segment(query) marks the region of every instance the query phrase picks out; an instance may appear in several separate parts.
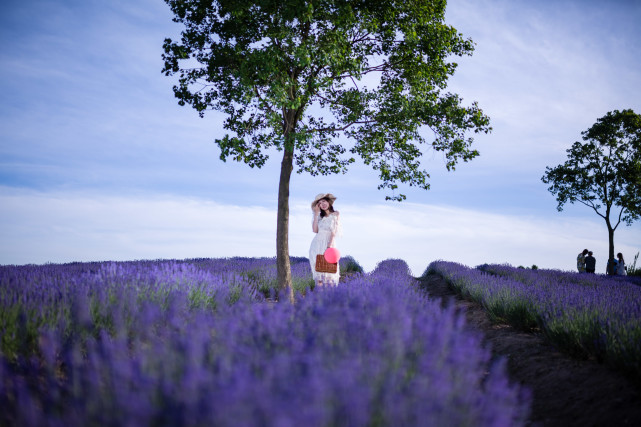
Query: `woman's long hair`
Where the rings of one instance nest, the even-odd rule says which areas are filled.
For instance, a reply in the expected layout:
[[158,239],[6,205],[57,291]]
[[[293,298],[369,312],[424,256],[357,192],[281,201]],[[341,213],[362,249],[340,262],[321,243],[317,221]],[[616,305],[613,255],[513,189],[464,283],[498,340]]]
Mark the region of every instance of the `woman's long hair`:
[[[329,204],[328,212],[329,211],[331,215],[331,213],[335,212],[333,208],[332,204],[329,198],[323,198],[318,201],[322,200],[326,200]],[[325,211],[321,209],[321,210],[320,214],[321,218],[325,217],[326,215]]]
[[617,255],[617,259],[618,258],[622,261],[624,262],[624,259],[622,253],[618,253]]

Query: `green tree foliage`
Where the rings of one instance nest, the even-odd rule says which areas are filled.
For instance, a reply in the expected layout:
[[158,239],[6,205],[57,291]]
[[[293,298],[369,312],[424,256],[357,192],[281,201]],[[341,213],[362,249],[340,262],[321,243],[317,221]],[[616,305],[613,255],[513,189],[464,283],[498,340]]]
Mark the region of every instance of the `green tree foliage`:
[[629,110],[609,112],[586,131],[582,132],[583,142],[575,142],[568,151],[568,161],[553,168],[547,167],[542,181],[551,186],[547,189],[555,195],[558,203],[557,208],[560,212],[566,202],[574,203],[579,202],[591,208],[605,220],[608,229],[609,243],[609,259],[614,259],[614,232],[622,221],[628,225],[641,216],[641,116]]
[[293,169],[314,175],[344,173],[357,156],[379,172],[381,182],[378,188],[393,191],[387,199],[404,200],[406,195],[394,193],[400,183],[429,190],[429,173],[420,166],[421,157],[427,147],[443,153],[448,170],[477,156],[468,132],[490,132],[489,120],[475,102],[464,108],[460,96],[445,91],[447,80],[457,67],[447,57],[471,55],[474,43],[444,23],[445,0],[389,1],[360,0],[165,0],[174,14],[174,21],[184,25],[180,41],[164,40],[164,74],[179,77],[173,90],[181,105],[190,104],[202,117],[207,109],[222,111],[227,117],[223,127],[231,133],[217,140],[223,162],[229,158],[256,167],[264,165],[273,149],[283,152],[280,176],[277,233],[277,262],[281,286],[287,287],[290,282],[287,242],[289,183]]

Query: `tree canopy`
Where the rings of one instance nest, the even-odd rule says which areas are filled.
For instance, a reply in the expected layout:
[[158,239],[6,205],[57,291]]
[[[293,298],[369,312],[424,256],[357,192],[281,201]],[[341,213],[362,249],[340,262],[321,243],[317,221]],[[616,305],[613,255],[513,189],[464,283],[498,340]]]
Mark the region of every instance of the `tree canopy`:
[[553,168],[547,167],[542,181],[551,186],[547,189],[555,195],[558,203],[557,209],[561,211],[566,202],[574,203],[578,202],[592,209],[605,220],[609,233],[609,257],[614,258],[613,233],[622,221],[628,225],[641,216],[641,116],[629,109],[621,111],[615,110],[598,119],[594,125],[582,133],[583,142],[576,141],[568,151],[568,158],[566,162]]
[[[444,23],[446,1],[442,0],[404,1],[332,0],[165,0],[174,14],[174,21],[184,25],[180,41],[164,40],[163,73],[179,76],[173,92],[181,105],[191,105],[202,116],[209,108],[226,113],[224,128],[231,133],[217,139],[221,160],[232,159],[256,168],[264,165],[272,148],[283,152],[279,190],[279,226],[285,226],[291,170],[319,174],[345,173],[357,157],[379,172],[380,188],[394,191],[388,199],[403,200],[406,195],[393,193],[400,183],[429,189],[428,172],[421,167],[420,159],[426,148],[443,152],[447,169],[454,169],[458,161],[467,161],[478,155],[469,132],[489,132],[489,120],[476,103],[464,107],[460,96],[446,91],[447,82],[457,65],[447,60],[451,56],[471,55],[475,44]],[[278,253],[285,249],[278,242]]]

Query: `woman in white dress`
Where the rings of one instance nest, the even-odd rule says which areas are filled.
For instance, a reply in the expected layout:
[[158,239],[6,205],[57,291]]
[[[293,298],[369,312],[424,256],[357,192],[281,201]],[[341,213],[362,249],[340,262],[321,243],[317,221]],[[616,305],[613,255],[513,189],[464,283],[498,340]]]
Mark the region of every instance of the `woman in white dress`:
[[314,280],[318,286],[330,285],[337,286],[339,281],[340,274],[339,270],[335,273],[322,273],[316,272],[315,268],[316,256],[324,253],[327,248],[334,247],[335,243],[335,238],[340,235],[341,229],[339,212],[334,210],[333,205],[336,198],[332,193],[321,193],[316,196],[311,206],[314,213],[314,217],[312,225],[312,230],[316,235],[311,243],[309,253],[309,259]]

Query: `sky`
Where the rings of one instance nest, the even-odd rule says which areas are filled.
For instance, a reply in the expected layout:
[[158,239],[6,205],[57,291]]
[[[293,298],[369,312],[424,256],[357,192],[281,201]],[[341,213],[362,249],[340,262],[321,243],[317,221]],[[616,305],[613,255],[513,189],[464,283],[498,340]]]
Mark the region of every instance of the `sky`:
[[[0,5],[0,251],[0,265],[33,263],[244,256],[275,257],[276,213],[280,158],[276,152],[262,169],[222,160],[214,140],[225,135],[222,113],[211,111],[201,119],[193,108],[179,106],[171,90],[176,78],[163,76],[162,45],[166,36],[177,40],[182,27],[174,22],[168,6],[160,0],[4,0]],[[577,254],[585,248],[595,251],[598,271],[604,271],[608,248],[606,222],[583,204],[567,205],[558,213],[555,199],[540,179],[547,167],[565,162],[566,151],[598,118],[615,109],[641,109],[641,1],[602,1],[450,0],[445,21],[477,44],[473,56],[451,59],[460,65],[447,87],[469,105],[475,100],[491,120],[492,134],[475,136],[474,146],[481,156],[448,172],[442,154],[426,152],[424,166],[430,173],[431,190],[399,189],[409,197],[402,203],[386,201],[376,173],[358,162],[344,175],[317,177],[293,173],[290,192],[290,255],[307,256],[312,237],[310,204],[316,194],[330,192],[337,197],[335,208],[341,212],[343,234],[336,244],[343,255],[350,255],[368,271],[387,258],[405,259],[414,274],[419,276],[433,260],[446,260],[474,266],[485,262],[573,270]],[[641,220],[628,227],[621,223],[615,234],[615,252],[622,252],[628,264],[641,249]]]

